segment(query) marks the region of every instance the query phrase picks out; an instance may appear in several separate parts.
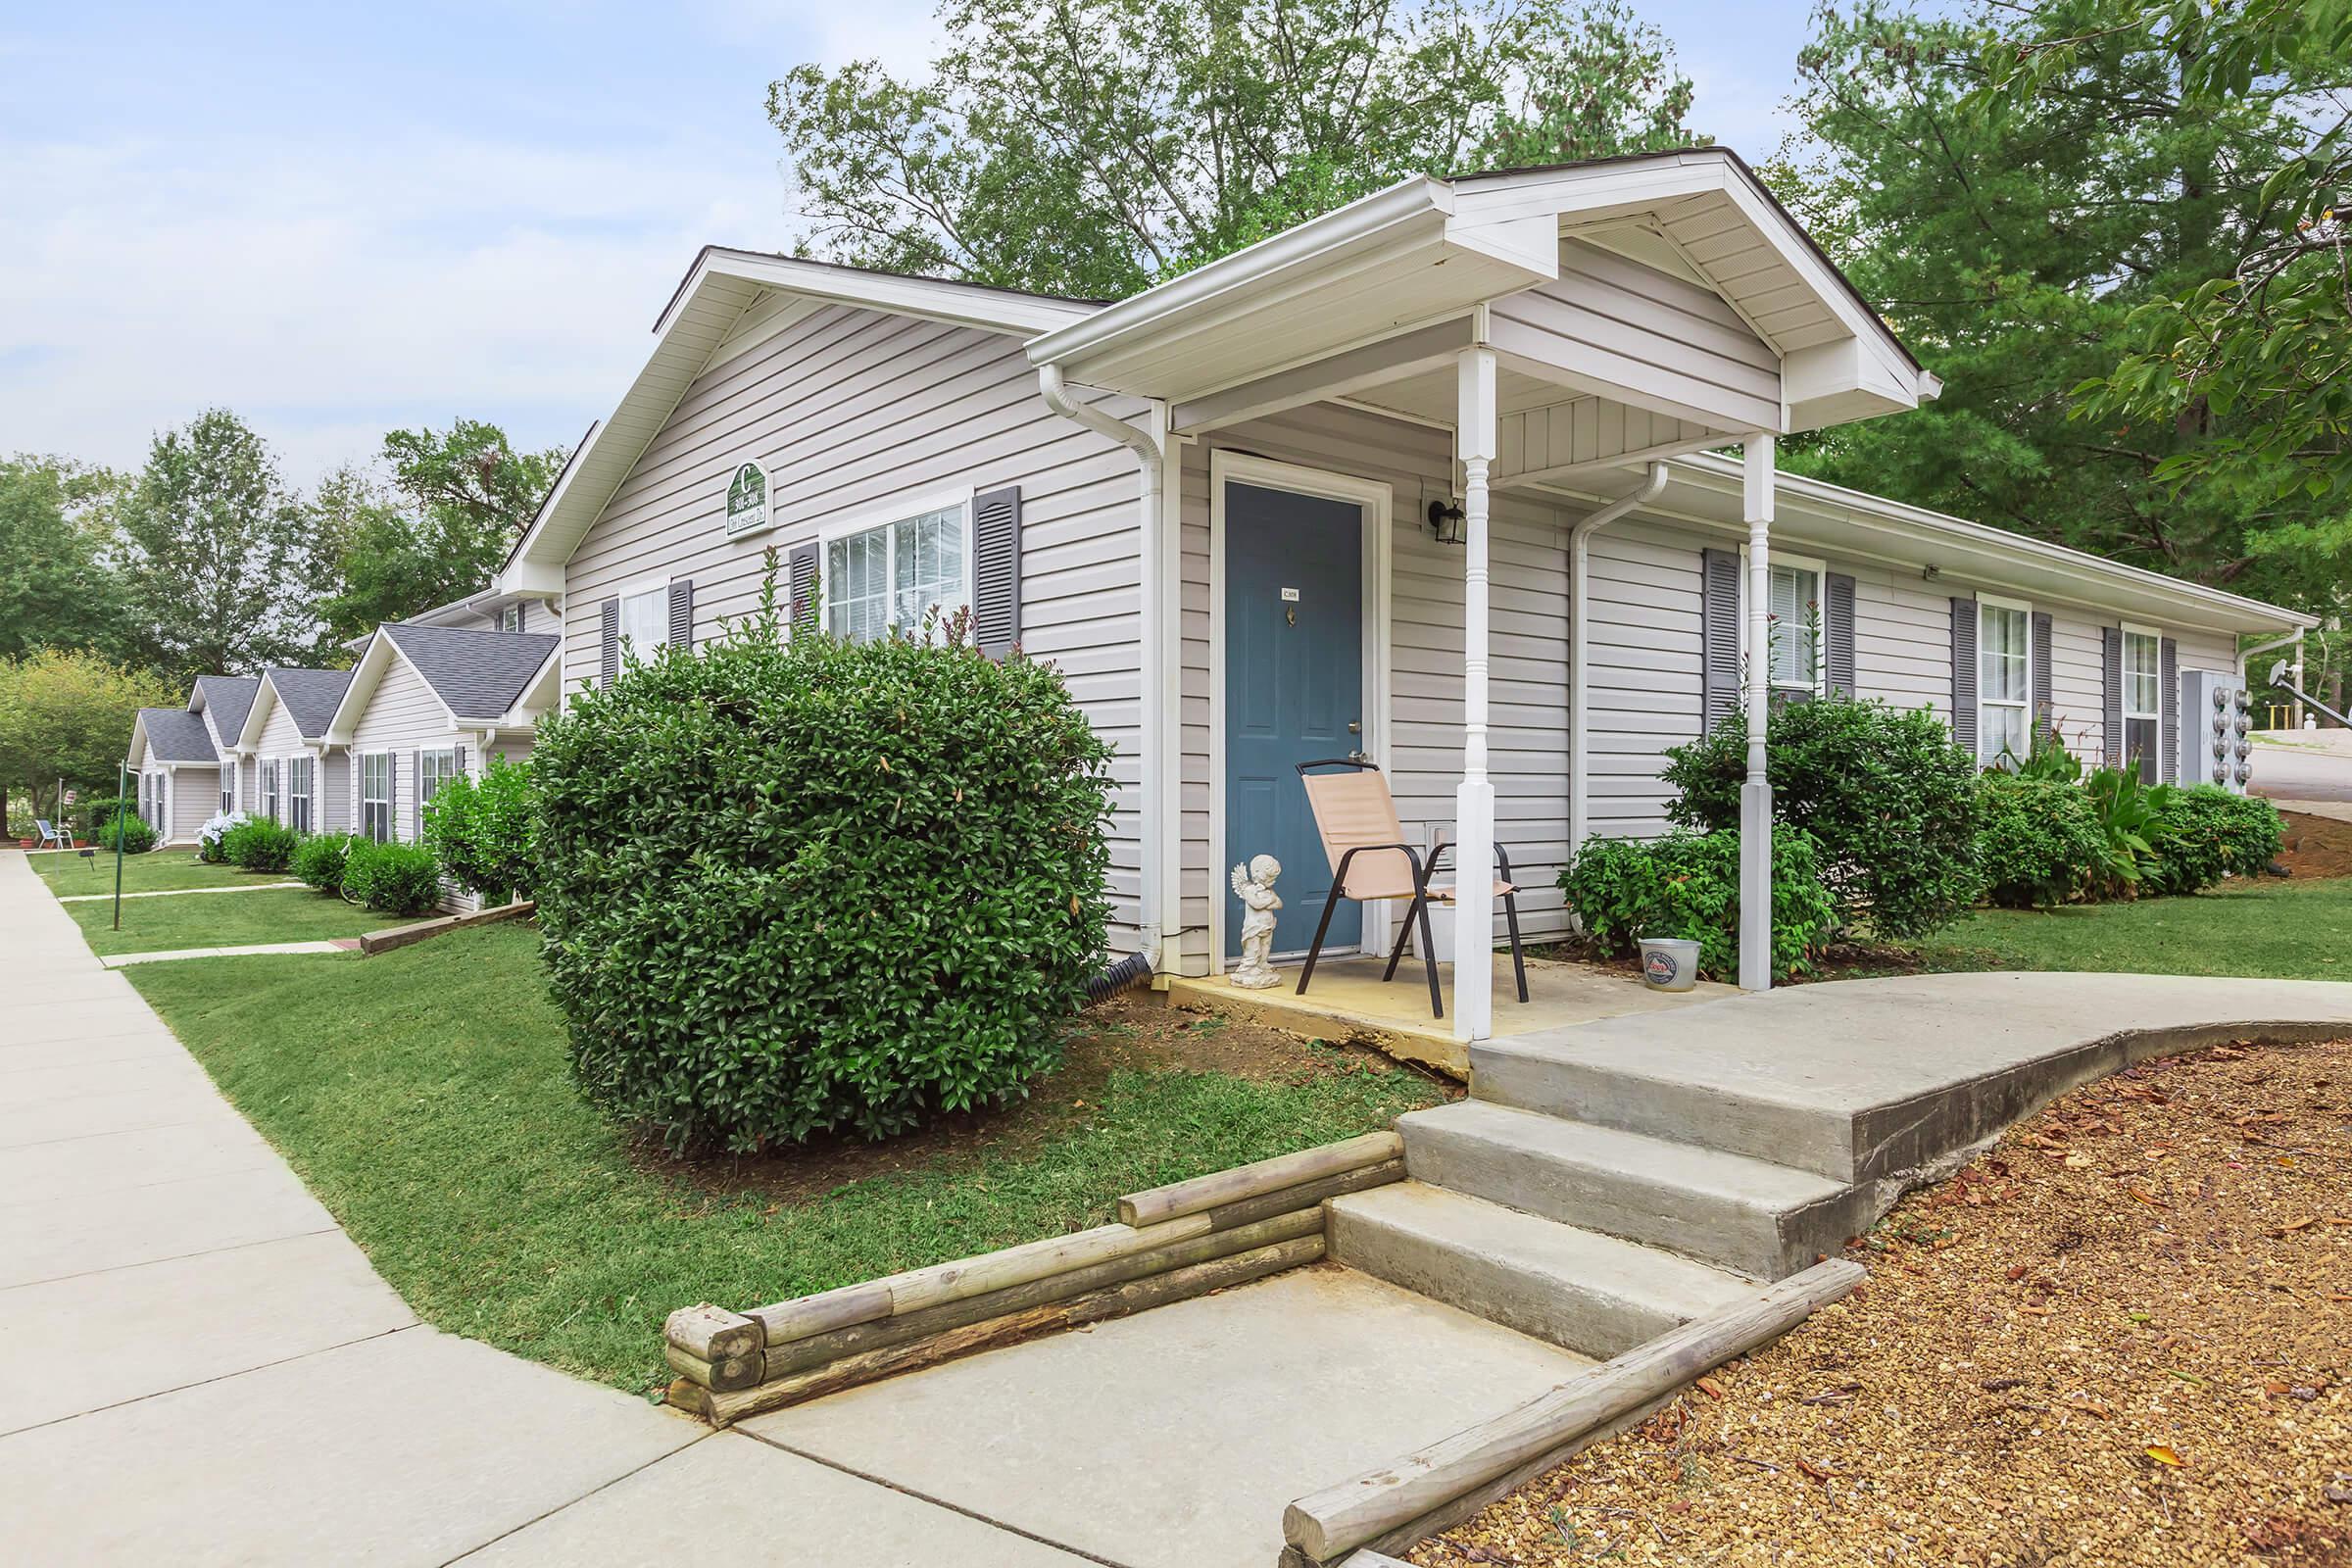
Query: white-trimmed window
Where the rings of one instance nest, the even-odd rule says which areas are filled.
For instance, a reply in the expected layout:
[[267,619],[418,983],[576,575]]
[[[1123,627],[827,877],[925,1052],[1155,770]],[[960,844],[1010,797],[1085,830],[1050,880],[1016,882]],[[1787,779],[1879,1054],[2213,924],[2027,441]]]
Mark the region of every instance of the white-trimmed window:
[[2000,762],[2005,755],[2022,762],[2031,749],[2032,643],[2030,607],[2022,603],[1980,597],[1978,639],[1978,741],[1980,760],[1988,764]]
[[1801,560],[1788,562],[1775,558],[1770,564],[1771,683],[1775,688],[1799,690],[1819,695],[1823,689],[1822,636],[1825,625],[1822,564]]
[[286,824],[300,832],[311,832],[315,825],[313,809],[314,804],[315,760],[307,756],[285,759],[284,771],[287,809]]
[[258,763],[258,773],[261,815],[274,820],[280,816],[280,773],[278,760],[266,758]]
[[2122,714],[2124,722],[2123,756],[2134,760],[2143,780],[2154,783],[2159,775],[2161,698],[2161,638],[2155,631],[2125,624],[2122,639]]
[[454,748],[419,753],[418,802],[420,813],[423,805],[430,802],[442,787],[456,777],[458,772],[458,753]]
[[500,607],[495,613],[494,629],[503,632],[520,632],[523,628],[524,606],[520,600],[513,604]]
[[945,615],[970,607],[968,504],[958,499],[877,523],[846,529],[826,539],[824,557],[824,601],[828,630],[853,641],[873,640],[893,630],[919,631],[933,611]]
[[650,660],[668,640],[668,585],[664,583],[640,592],[624,596],[619,601],[619,635],[624,642],[633,646],[639,658]]
[[368,753],[360,758],[362,808],[361,830],[365,836],[376,842],[390,842],[393,835],[393,756],[389,753]]

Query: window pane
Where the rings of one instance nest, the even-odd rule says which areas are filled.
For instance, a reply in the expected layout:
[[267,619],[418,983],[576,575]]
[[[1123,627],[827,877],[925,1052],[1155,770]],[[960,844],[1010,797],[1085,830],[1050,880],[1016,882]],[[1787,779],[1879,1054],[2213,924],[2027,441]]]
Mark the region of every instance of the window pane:
[[630,643],[641,658],[649,658],[667,642],[667,589],[662,587],[625,598],[621,601],[619,632]]
[[2029,751],[2025,710],[2019,708],[1987,708],[1982,710],[1980,722],[1980,758],[1988,762],[2000,760],[2005,750],[2015,760],[2024,760]]
[[879,527],[832,541],[827,550],[826,605],[829,627],[836,634],[852,641],[867,641],[885,634],[888,624],[888,530]]
[[1818,574],[1808,568],[1774,566],[1771,575],[1771,678],[1775,684],[1811,689],[1816,683],[1817,662],[1815,646],[1819,597]]
[[2155,718],[2159,711],[2159,639],[2153,635],[2126,632],[2124,641],[2126,677],[2124,697],[2127,716]]
[[895,542],[893,621],[902,628],[919,630],[927,612],[936,608],[951,612],[963,606],[962,508],[940,510],[894,525]]
[[2024,612],[2000,607],[1984,606],[1981,616],[1980,698],[1987,702],[2025,703],[2029,698],[2028,647],[2028,618]]

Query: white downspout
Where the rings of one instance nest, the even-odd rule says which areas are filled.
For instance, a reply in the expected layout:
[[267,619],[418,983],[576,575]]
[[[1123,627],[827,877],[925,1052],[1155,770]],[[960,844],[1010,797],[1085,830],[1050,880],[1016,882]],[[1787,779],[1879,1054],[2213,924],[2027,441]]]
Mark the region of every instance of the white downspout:
[[1165,684],[1172,667],[1166,656],[1162,596],[1166,407],[1153,400],[1150,418],[1143,428],[1071,397],[1057,363],[1039,366],[1040,396],[1054,413],[1128,447],[1136,456],[1140,471],[1139,533],[1141,612],[1140,727],[1141,805],[1140,935],[1144,952],[1152,957],[1155,972],[1174,972],[1178,960],[1176,934],[1182,927],[1177,878],[1166,873],[1164,862],[1174,850],[1163,768],[1173,755],[1169,734],[1176,717]]
[[[2300,629],[2246,649],[2236,657],[2236,678],[2240,687],[2250,687],[2249,671],[2252,660],[2260,655],[2273,652],[2290,645],[2300,645],[2304,634]],[[2300,688],[2300,670],[2298,666],[2296,684]],[[2301,664],[2299,646],[2295,662]]]
[[1589,545],[1592,535],[1637,508],[1654,501],[1663,491],[1670,473],[1664,462],[1651,462],[1642,486],[1608,503],[1575,523],[1570,530],[1571,618],[1570,855],[1575,855],[1590,837],[1590,774],[1588,764],[1589,693],[1588,657]]

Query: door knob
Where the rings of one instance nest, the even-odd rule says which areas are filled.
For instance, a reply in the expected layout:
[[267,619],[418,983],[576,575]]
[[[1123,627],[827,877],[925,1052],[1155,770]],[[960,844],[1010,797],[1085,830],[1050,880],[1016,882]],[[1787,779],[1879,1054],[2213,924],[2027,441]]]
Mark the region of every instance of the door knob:
[[1347,728],[1349,734],[1361,734],[1361,723],[1360,719],[1348,721]]

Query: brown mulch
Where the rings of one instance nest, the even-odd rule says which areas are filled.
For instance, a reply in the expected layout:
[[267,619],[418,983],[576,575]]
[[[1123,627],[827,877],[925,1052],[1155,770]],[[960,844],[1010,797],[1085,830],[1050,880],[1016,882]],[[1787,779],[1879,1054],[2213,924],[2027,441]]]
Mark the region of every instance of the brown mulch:
[[1255,1081],[1297,1083],[1354,1070],[1420,1072],[1376,1051],[1345,1042],[1319,1041],[1200,1009],[1170,1005],[1152,996],[1129,995],[1089,1009],[1072,1026],[1061,1068],[1034,1084],[1029,1098],[999,1109],[946,1115],[918,1130],[877,1143],[854,1137],[821,1139],[778,1156],[675,1162],[650,1147],[637,1155],[646,1168],[713,1196],[756,1195],[786,1205],[813,1201],[855,1182],[952,1161],[1033,1152],[1090,1115],[1114,1072],[1208,1071]]
[[2352,1548],[2352,1042],[2295,1047],[2228,1048],[2146,1063],[2073,1093],[2019,1126],[1948,1183],[1911,1195],[1852,1254],[1872,1270],[1868,1283],[1775,1345],[1701,1381],[1635,1432],[1580,1455],[1410,1554],[1424,1568],[1484,1564],[2064,1565],[2349,1564]]
[[2284,844],[2278,860],[2294,878],[2328,878],[2352,875],[2352,824],[2303,812],[2280,811],[2285,827]]

